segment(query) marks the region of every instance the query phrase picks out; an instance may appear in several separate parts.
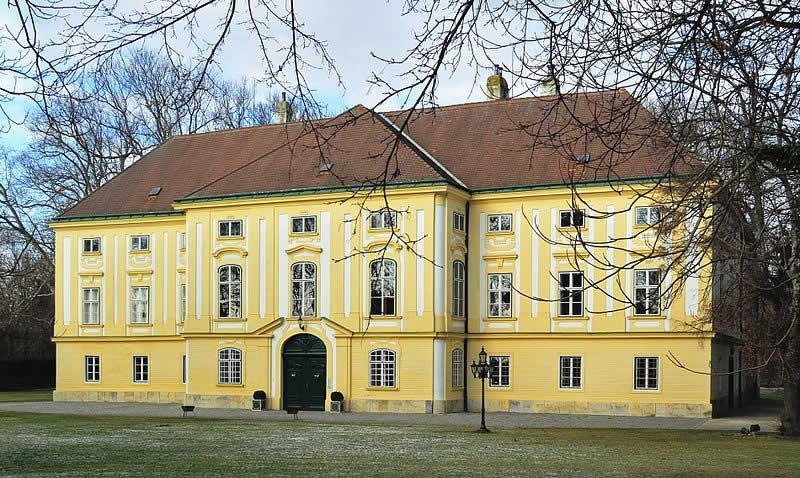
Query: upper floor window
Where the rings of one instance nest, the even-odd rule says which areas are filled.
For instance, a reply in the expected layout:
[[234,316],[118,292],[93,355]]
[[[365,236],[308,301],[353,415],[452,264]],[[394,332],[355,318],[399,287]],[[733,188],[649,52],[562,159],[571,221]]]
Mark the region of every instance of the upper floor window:
[[384,315],[391,316],[396,315],[396,262],[390,259],[379,259],[370,262],[370,284],[371,290],[370,315]]
[[451,358],[451,363],[452,367],[451,372],[451,382],[453,388],[463,388],[464,372],[464,358],[463,349],[457,348],[452,351]]
[[147,383],[149,380],[149,356],[133,356],[133,369],[132,374],[134,383]]
[[316,316],[316,265],[308,262],[301,262],[292,265],[292,316],[299,317],[312,317]]
[[561,272],[559,275],[559,315],[564,316],[583,316],[583,276],[582,272]]
[[149,235],[136,235],[131,237],[131,241],[130,246],[131,250],[136,251],[142,251],[149,250]]
[[658,390],[658,357],[635,357],[634,366],[634,390]]
[[187,233],[185,232],[181,232],[180,235],[180,242],[179,246],[181,250],[185,250],[187,247]]
[[297,217],[292,217],[292,233],[316,233],[317,229],[317,220],[316,216],[299,216]]
[[240,350],[233,348],[226,348],[218,351],[218,384],[242,384],[242,354]]
[[369,361],[370,368],[369,375],[369,387],[395,387],[396,382],[395,377],[395,362],[396,356],[394,351],[386,349],[379,349],[370,352]]
[[182,384],[186,384],[187,382],[187,371],[188,373],[187,366],[187,357],[186,355],[182,355],[182,361],[181,365],[182,369]]
[[660,208],[656,206],[645,206],[641,207],[635,207],[635,224],[640,226],[653,225],[658,223],[661,219]]
[[636,315],[660,315],[660,279],[661,271],[657,269],[651,270],[634,270],[634,289],[635,311]]
[[465,232],[465,217],[463,213],[454,210],[453,215],[453,229],[461,232]]
[[221,220],[218,225],[219,237],[238,237],[242,236],[242,220]]
[[488,317],[511,317],[512,310],[511,306],[512,274],[488,274]]
[[559,227],[563,228],[570,227],[575,227],[579,228],[584,226],[585,222],[585,214],[583,210],[574,209],[572,210],[566,210],[560,211],[559,220]]
[[464,317],[465,313],[465,264],[461,261],[454,261],[453,266],[453,306],[452,315],[458,317]]
[[100,356],[85,356],[85,381],[93,383],[100,381]]
[[234,265],[224,265],[219,268],[219,317],[224,318],[237,318],[241,317],[241,267]]
[[83,241],[83,253],[100,253],[100,238],[84,238]]
[[512,232],[512,214],[493,214],[488,216],[488,232]]
[[394,229],[397,224],[397,213],[395,211],[385,209],[383,210],[370,213],[370,229]]
[[130,299],[131,307],[131,323],[149,323],[149,286],[137,286],[135,287],[131,287],[131,295]]
[[83,298],[82,296],[83,304],[83,324],[100,324],[100,311],[99,288],[84,288],[82,290]]
[[490,355],[489,360],[490,367],[489,384],[490,387],[510,387],[510,356]]
[[582,358],[578,356],[562,356],[560,359],[560,388],[565,389],[580,389],[582,386]]
[[181,322],[185,321],[187,314],[187,284],[180,284],[180,320]]

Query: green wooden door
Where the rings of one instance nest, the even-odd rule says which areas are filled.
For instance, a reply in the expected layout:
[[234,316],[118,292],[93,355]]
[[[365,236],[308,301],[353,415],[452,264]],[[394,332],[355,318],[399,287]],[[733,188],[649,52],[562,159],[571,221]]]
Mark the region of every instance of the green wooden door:
[[326,351],[324,343],[319,339],[309,334],[300,334],[293,337],[285,344],[283,354],[283,379],[284,409],[291,407],[306,410],[324,410],[326,391]]

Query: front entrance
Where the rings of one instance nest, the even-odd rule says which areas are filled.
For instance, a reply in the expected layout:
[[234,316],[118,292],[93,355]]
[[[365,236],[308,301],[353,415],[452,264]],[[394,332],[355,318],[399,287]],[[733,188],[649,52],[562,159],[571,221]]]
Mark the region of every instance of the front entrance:
[[308,334],[298,334],[289,339],[284,346],[282,357],[283,367],[283,408],[298,408],[304,410],[317,410],[324,411],[326,394],[326,348],[323,342],[315,336]]

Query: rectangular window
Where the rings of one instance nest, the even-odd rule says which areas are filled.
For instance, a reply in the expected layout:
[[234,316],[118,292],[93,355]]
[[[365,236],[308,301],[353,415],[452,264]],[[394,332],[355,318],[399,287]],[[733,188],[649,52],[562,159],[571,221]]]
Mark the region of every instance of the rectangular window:
[[187,310],[187,284],[180,284],[180,322],[184,322],[186,320]]
[[397,224],[396,211],[388,210],[379,211],[370,213],[370,229],[394,229]]
[[99,288],[82,288],[83,312],[83,324],[92,325],[100,324],[100,311]]
[[512,278],[512,274],[488,274],[488,317],[511,317],[512,313],[511,302]]
[[464,376],[464,357],[462,349],[453,349],[451,356],[452,360],[451,381],[453,388],[463,388]]
[[185,232],[181,232],[180,235],[180,245],[179,245],[181,250],[185,250],[187,247],[187,233]]
[[584,311],[583,306],[583,276],[582,272],[561,272],[559,275],[559,315],[564,316],[583,316]]
[[560,359],[560,389],[580,389],[582,386],[582,359],[578,356],[562,356]]
[[85,381],[88,382],[95,383],[100,381],[100,356],[85,356]]
[[149,250],[149,235],[137,235],[135,236],[131,236],[131,251],[144,251]]
[[465,264],[460,261],[454,261],[453,266],[453,306],[452,315],[456,317],[465,317]]
[[149,360],[148,356],[133,356],[133,383],[147,383],[149,379]]
[[465,215],[459,212],[455,211],[453,213],[453,229],[461,232],[465,232]]
[[659,357],[635,357],[634,384],[634,390],[658,390],[658,367]]
[[655,269],[653,270],[634,270],[634,285],[635,315],[660,315],[660,270]]
[[490,387],[510,387],[510,356],[489,356],[490,369],[489,384]]
[[299,216],[297,217],[292,217],[292,233],[316,233],[317,227],[316,220],[316,216]]
[[131,303],[131,323],[149,323],[149,286],[138,286],[131,288],[131,295],[130,299]]
[[87,238],[83,240],[83,253],[100,253],[100,238]]
[[560,211],[559,220],[559,227],[564,228],[570,227],[574,227],[579,228],[584,226],[584,218],[585,214],[583,210],[564,210]]
[[187,357],[186,355],[182,355],[182,384],[186,384],[187,382]]
[[242,220],[224,220],[219,222],[218,230],[219,232],[219,237],[238,237],[242,236]]
[[395,387],[396,383],[395,374],[396,356],[394,351],[385,349],[370,351],[369,360],[370,369],[369,374],[369,387]]
[[660,211],[659,207],[655,206],[647,206],[643,207],[635,207],[635,224],[638,226],[644,226],[657,224],[660,220]]
[[512,232],[512,214],[495,214],[488,216],[488,232]]

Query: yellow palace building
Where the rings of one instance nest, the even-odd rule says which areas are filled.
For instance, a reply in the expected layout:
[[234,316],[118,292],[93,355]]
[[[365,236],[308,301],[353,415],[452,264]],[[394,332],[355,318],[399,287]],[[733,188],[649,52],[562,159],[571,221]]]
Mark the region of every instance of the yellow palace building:
[[[659,175],[656,144],[645,138],[637,148],[609,150],[602,138],[587,138],[578,152],[533,146],[530,125],[568,135],[569,117],[560,113],[554,96],[453,105],[413,116],[402,134],[402,113],[375,114],[359,106],[327,121],[287,123],[172,138],[50,223],[55,232],[57,297],[54,335],[57,351],[56,400],[180,403],[208,407],[248,408],[255,391],[265,392],[267,408],[331,409],[331,392],[342,392],[344,411],[443,413],[480,410],[481,386],[468,369],[484,347],[493,368],[485,393],[489,411],[678,416],[708,416],[742,404],[747,386],[740,373],[716,377],[677,368],[667,357],[671,353],[690,369],[707,373],[732,370],[740,362],[735,342],[709,328],[699,331],[688,326],[707,305],[710,277],[695,277],[664,307],[659,299],[622,304],[620,297],[657,297],[669,277],[662,277],[662,263],[655,259],[609,278],[586,255],[561,243],[577,231],[591,239],[626,237],[641,229],[643,245],[656,206],[630,202]],[[623,90],[569,96],[576,115],[595,115],[634,100]],[[577,207],[571,184],[593,211],[621,212],[599,219]],[[603,253],[622,264],[630,253],[611,249]]]

